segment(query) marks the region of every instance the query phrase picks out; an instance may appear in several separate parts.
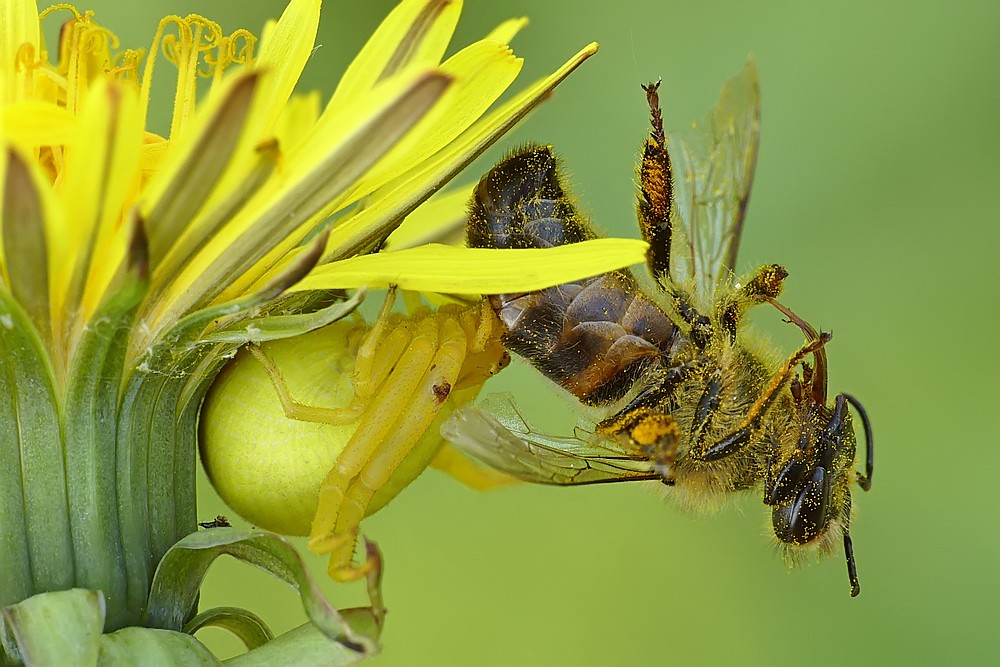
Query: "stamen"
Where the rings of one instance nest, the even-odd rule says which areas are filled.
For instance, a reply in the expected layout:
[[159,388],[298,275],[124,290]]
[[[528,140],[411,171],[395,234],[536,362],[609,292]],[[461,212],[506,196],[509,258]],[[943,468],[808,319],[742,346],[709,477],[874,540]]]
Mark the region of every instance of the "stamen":
[[227,67],[232,64],[248,66],[253,64],[257,38],[250,32],[244,29],[238,29],[230,35],[221,38],[214,55],[210,52],[205,53],[204,59],[211,71],[213,87],[220,83]]
[[[206,57],[205,67],[201,66],[202,55],[220,47],[224,40],[221,26],[201,16],[193,14],[183,18],[176,15],[167,16],[161,20],[153,39],[142,82],[141,97],[144,110],[148,106],[149,94],[157,50],[178,67],[178,72],[170,137],[176,137],[193,114],[197,95],[197,76],[210,77],[216,68]],[[176,28],[178,34],[164,34],[170,25]]]

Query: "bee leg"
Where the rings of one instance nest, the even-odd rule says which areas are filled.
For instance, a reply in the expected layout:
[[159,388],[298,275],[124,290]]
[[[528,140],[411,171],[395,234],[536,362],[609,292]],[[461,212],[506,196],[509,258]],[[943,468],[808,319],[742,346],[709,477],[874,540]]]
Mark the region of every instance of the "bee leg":
[[832,338],[832,333],[820,333],[817,339],[808,342],[786,360],[779,371],[773,376],[769,384],[748,411],[740,426],[727,435],[694,456],[704,461],[714,461],[725,457],[740,449],[748,442],[754,430],[758,427],[763,416],[780,394],[781,390],[793,377],[795,368],[807,356],[821,350]]
[[732,342],[735,342],[739,320],[750,307],[774,299],[780,294],[784,280],[788,275],[787,270],[776,264],[761,266],[750,280],[736,291],[728,305],[724,308],[720,323]]
[[676,289],[671,289],[670,292],[677,312],[691,328],[689,334],[693,342],[701,349],[705,348],[712,336],[714,329],[710,319],[706,316],[701,314],[690,302],[687,295]]
[[672,416],[647,405],[641,405],[633,408],[624,410],[600,422],[596,428],[596,432],[613,436],[627,433],[631,442],[642,456],[653,463],[664,484],[674,485],[673,465],[676,461],[680,438],[678,425]]
[[643,85],[650,111],[651,131],[644,143],[642,159],[638,169],[639,185],[637,216],[643,239],[648,242],[647,263],[654,278],[661,284],[669,284],[670,252],[672,229],[671,215],[674,207],[672,170],[664,132],[658,95],[659,81]]

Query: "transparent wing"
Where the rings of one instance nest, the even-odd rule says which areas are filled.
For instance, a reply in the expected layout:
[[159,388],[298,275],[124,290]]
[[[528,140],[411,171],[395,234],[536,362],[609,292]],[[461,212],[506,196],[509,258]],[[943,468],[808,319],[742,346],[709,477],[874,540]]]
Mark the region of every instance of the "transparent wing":
[[621,451],[573,437],[548,436],[535,431],[520,416],[508,395],[503,395],[481,407],[470,403],[457,409],[441,427],[442,436],[466,453],[485,464],[524,481],[547,484],[570,485],[661,479],[648,462]]
[[684,132],[669,134],[668,145],[674,168],[676,211],[674,222],[675,236],[671,251],[671,274],[676,284],[694,285],[696,303],[713,304],[715,291],[733,270],[753,179],[759,146],[760,94],[756,65],[751,57],[739,74],[724,84],[718,101],[705,118]]

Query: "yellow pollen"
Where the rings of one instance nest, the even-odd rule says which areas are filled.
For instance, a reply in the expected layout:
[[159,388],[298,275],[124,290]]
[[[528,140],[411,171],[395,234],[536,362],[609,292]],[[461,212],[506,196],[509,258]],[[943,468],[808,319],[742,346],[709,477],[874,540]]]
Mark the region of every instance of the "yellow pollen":
[[651,446],[663,441],[668,436],[675,438],[679,438],[679,432],[677,424],[669,415],[655,413],[643,417],[633,428],[630,434],[631,438],[638,444],[644,446]]

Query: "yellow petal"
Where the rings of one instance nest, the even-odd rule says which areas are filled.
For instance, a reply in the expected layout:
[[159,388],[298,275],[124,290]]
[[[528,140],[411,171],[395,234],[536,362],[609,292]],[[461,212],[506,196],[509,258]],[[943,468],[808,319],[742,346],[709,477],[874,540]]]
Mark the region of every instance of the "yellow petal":
[[152,330],[167,326],[192,307],[199,307],[214,299],[224,301],[235,298],[309,233],[337,204],[348,188],[432,107],[451,83],[451,79],[439,72],[417,73],[408,81],[387,81],[317,126],[309,140],[303,141],[300,150],[287,157],[288,170],[259,192],[227,226],[203,248],[171,286],[167,295],[158,305]]
[[[57,195],[66,214],[60,228],[53,228],[51,247],[52,317],[57,332],[65,330],[60,324],[65,317],[72,315],[85,322],[100,302],[105,288],[117,270],[124,256],[130,230],[121,222],[129,203],[137,196],[141,173],[139,167],[143,129],[143,121],[136,92],[133,88],[98,79],[87,92],[79,122],[79,135],[67,149],[62,180],[57,183]],[[78,311],[68,304],[80,304]]]
[[370,90],[378,81],[395,74],[407,66],[426,68],[438,65],[452,36],[462,8],[461,0],[403,0],[384,20],[345,72],[328,104],[331,108],[349,103],[351,99]]
[[390,184],[384,192],[380,191],[369,206],[332,230],[323,262],[346,258],[369,250],[391,233],[403,218],[412,211],[433,192],[466,166],[550,94],[553,89],[583,62],[597,51],[597,43],[592,43],[579,52],[553,74],[540,80],[476,124],[432,158],[419,166],[399,184]]
[[40,56],[38,10],[35,2],[31,0],[4,0],[0,5],[0,80],[4,85],[0,86],[0,94],[4,102],[10,102],[22,97],[21,80],[24,76],[23,71],[17,72],[15,64],[18,52],[26,43],[31,50],[27,55],[36,59]]
[[22,101],[3,106],[0,112],[10,140],[25,150],[42,146],[58,146],[67,144],[76,136],[78,121],[77,116],[63,107],[48,102],[36,101]]
[[464,241],[465,227],[467,220],[467,211],[472,191],[472,185],[466,184],[451,191],[435,195],[409,215],[396,231],[387,240],[384,249],[394,251],[410,248],[426,243],[442,242],[449,243],[453,241],[460,245]]
[[485,37],[485,40],[498,42],[502,44],[509,44],[513,39],[528,23],[528,19],[524,17],[508,19],[499,25]]
[[471,45],[448,59],[439,69],[454,77],[455,83],[448,97],[431,112],[358,183],[348,200],[357,199],[364,196],[413,168],[447,146],[477,121],[511,84],[520,72],[523,61],[513,56],[509,48],[499,43],[482,41]]
[[544,249],[474,249],[434,244],[398,251],[364,255],[318,267],[303,281],[294,287],[293,291],[315,289],[352,288],[363,286],[382,288],[394,285],[410,290],[462,294],[488,294],[536,290],[644,262],[647,244],[641,240],[609,238],[587,241]]
[[312,91],[302,95],[294,95],[289,101],[275,125],[275,136],[281,149],[287,151],[297,147],[317,122],[320,114],[321,99],[318,91]]
[[147,222],[152,266],[156,268],[167,255],[216,187],[219,177],[229,166],[238,142],[245,137],[245,126],[259,81],[258,75],[251,72],[232,78],[210,94],[208,102],[199,109],[194,119],[179,139],[171,140],[167,157],[156,178],[147,188],[143,198],[142,215]]
[[313,50],[320,16],[320,0],[291,0],[277,23],[269,22],[263,29],[257,61],[257,68],[268,74],[261,83],[262,103],[268,108],[254,111],[261,114],[261,122],[264,128],[269,128],[278,118],[292,93]]

